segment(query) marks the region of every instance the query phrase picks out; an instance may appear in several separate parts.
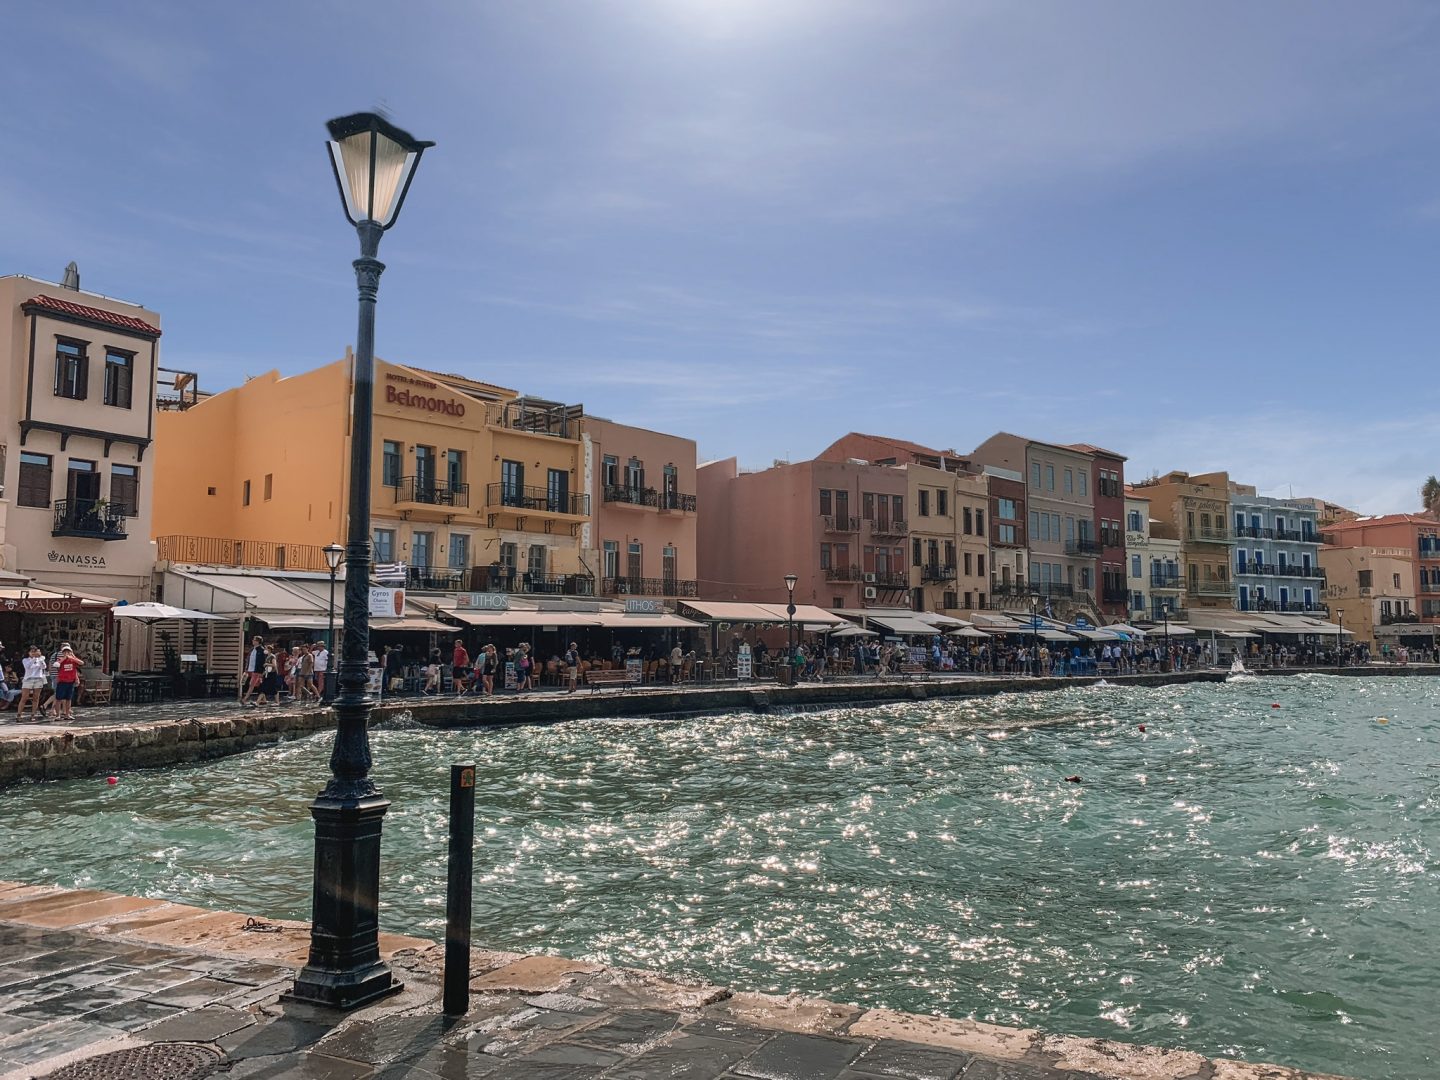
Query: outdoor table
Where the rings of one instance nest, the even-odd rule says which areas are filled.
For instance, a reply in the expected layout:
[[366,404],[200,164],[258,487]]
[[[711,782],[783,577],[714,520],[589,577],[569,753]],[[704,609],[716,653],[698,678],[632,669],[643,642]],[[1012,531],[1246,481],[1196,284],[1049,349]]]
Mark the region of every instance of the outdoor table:
[[132,672],[115,675],[113,682],[114,696],[123,703],[149,703],[159,699],[168,681],[168,677],[162,674]]

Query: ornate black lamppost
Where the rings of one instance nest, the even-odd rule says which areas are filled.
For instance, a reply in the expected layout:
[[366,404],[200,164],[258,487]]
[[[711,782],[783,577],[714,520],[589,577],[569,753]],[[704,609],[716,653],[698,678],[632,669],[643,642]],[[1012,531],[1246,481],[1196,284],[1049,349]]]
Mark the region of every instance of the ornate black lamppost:
[[328,121],[329,152],[347,217],[359,234],[361,257],[354,262],[359,294],[359,316],[354,359],[342,656],[336,705],[337,733],[330,763],[332,778],[310,807],[316,826],[312,928],[309,956],[291,991],[295,999],[349,1009],[401,988],[378,954],[378,905],[381,822],[389,804],[369,778],[371,759],[367,731],[372,702],[368,695],[369,593],[371,559],[369,527],[370,509],[375,304],[383,265],[376,257],[381,236],[397,219],[422,152],[434,143],[419,141],[374,113],[360,113]]
[[333,673],[338,668],[338,659],[335,647],[335,589],[338,570],[344,558],[345,549],[336,542],[323,547],[322,551],[329,570],[330,582],[327,637],[326,641],[327,661],[327,669],[324,675],[324,684],[321,688],[322,697],[328,703],[333,697]]
[[797,681],[794,676],[794,660],[795,652],[793,622],[796,611],[794,600],[794,591],[799,578],[794,573],[785,575],[784,581],[787,588],[788,597],[787,614],[787,650],[786,663],[791,673],[790,681],[792,685]]
[[1038,646],[1039,623],[1038,618],[1039,593],[1031,593],[1032,617],[1031,627],[1032,631],[1032,659],[1033,673],[1038,678],[1041,674],[1040,658]]

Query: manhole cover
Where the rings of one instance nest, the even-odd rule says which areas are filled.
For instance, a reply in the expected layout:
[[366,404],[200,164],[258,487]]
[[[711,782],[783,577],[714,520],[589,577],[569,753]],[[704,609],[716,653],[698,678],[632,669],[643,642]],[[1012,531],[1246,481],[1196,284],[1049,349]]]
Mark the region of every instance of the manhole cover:
[[200,1080],[211,1075],[221,1062],[222,1056],[217,1050],[203,1045],[180,1043],[156,1043],[100,1055],[70,1064],[50,1074],[50,1080]]

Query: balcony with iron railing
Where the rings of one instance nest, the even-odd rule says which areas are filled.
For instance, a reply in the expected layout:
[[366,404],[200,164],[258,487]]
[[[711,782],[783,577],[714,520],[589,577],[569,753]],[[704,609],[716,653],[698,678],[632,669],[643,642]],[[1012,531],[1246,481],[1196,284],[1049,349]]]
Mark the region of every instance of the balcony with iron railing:
[[1193,542],[1224,544],[1230,544],[1234,542],[1234,538],[1226,529],[1218,528],[1195,527],[1187,530],[1188,539]]
[[580,423],[583,418],[583,406],[521,398],[487,410],[487,424],[496,428],[575,441],[580,438]]
[[1267,527],[1247,525],[1245,526],[1236,526],[1234,532],[1237,537],[1259,539],[1274,539],[1274,530]]
[[486,485],[486,505],[489,510],[501,509],[522,514],[532,513],[584,517],[590,514],[589,496],[585,494],[572,494],[564,492],[553,492],[544,487],[507,484],[502,482]]
[[1157,605],[1151,607],[1150,616],[1150,621],[1154,623],[1187,623],[1190,617],[1188,609],[1181,607],[1170,609]]
[[1066,555],[1087,555],[1098,556],[1103,552],[1103,546],[1099,540],[1088,538],[1066,540],[1064,549]]
[[1428,582],[1426,583],[1421,583],[1418,587],[1419,592],[1425,594],[1440,594],[1440,582]]
[[543,573],[501,565],[494,565],[486,567],[474,567],[468,570],[465,591],[540,595],[595,596],[595,578],[588,574],[563,574]]
[[411,565],[405,568],[405,589],[416,592],[456,592],[465,590],[469,573],[467,569]]
[[909,576],[907,571],[876,571],[865,573],[862,578],[864,583],[886,589],[909,589]]
[[158,560],[198,565],[329,572],[322,548],[316,545],[297,544],[273,541],[244,540],[180,535],[167,535],[156,538],[156,556]]
[[927,563],[922,566],[921,577],[922,582],[941,582],[955,580],[957,575],[956,566],[936,563]]
[[125,507],[120,507],[101,499],[61,499],[52,504],[54,513],[52,531],[52,537],[72,537],[111,541],[127,539]]
[[862,580],[864,575],[859,565],[832,565],[824,568],[823,572],[826,580],[830,582],[853,582]]
[[449,508],[469,506],[469,485],[464,483],[452,484],[424,476],[405,476],[392,486],[394,491],[394,505],[399,506],[432,506]]
[[1412,611],[1394,611],[1382,612],[1379,620],[1382,625],[1405,624],[1419,623],[1421,619],[1420,614]]
[[1248,560],[1235,566],[1237,575],[1312,579],[1323,582],[1326,573],[1320,567],[1307,567],[1290,564],[1261,563]]
[[608,596],[643,596],[689,598],[698,598],[698,585],[696,581],[675,578],[605,577],[601,579],[601,594]]
[[1152,567],[1149,580],[1152,588],[1179,590],[1184,589],[1184,579],[1177,568],[1174,572],[1157,571]]
[[668,492],[661,489],[607,484],[602,487],[602,501],[607,504],[614,504],[688,512],[695,512],[697,507],[696,496],[677,492]]
[[1187,582],[1186,589],[1188,594],[1196,596],[1222,597],[1235,595],[1235,586],[1231,581],[1223,579],[1201,579]]
[[1102,602],[1109,604],[1128,604],[1130,597],[1129,590],[1123,586],[1102,587],[1101,594]]
[[1329,609],[1327,605],[1317,602],[1306,603],[1302,601],[1284,601],[1265,599],[1251,599],[1243,610],[1267,612],[1294,613],[1307,613],[1321,615],[1328,614]]
[[879,519],[871,522],[871,534],[876,537],[901,537],[908,534],[908,522],[902,519]]
[[1426,560],[1440,560],[1440,543],[1428,540],[1428,538],[1422,538],[1417,547],[1417,555],[1419,559]]
[[858,532],[860,528],[860,518],[844,515],[822,515],[822,528],[826,533],[851,534]]

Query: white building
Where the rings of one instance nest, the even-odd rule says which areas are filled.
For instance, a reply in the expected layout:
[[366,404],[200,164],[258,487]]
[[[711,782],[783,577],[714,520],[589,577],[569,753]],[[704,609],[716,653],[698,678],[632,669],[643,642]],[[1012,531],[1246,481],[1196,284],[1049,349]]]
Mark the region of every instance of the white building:
[[1181,621],[1187,617],[1185,606],[1185,587],[1180,540],[1173,525],[1150,518],[1150,500],[1130,489],[1126,492],[1126,539],[1127,583],[1129,594],[1129,616],[1131,621],[1160,621],[1168,609],[1170,621]]

